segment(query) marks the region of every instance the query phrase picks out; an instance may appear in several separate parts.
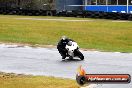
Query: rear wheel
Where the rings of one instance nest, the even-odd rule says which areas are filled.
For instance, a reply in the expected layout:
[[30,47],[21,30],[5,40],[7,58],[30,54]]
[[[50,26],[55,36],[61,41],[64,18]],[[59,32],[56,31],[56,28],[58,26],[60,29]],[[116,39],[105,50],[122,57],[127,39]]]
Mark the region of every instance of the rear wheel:
[[68,56],[70,57],[68,58],[72,60],[74,58],[72,56]]

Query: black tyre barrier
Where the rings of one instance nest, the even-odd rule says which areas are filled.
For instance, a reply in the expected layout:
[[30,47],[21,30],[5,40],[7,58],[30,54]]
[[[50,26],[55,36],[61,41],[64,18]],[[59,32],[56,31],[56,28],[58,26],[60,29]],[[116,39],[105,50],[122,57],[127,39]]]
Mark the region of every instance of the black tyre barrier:
[[118,16],[118,14],[116,13],[111,13],[113,12],[110,13],[112,18],[111,19],[115,20],[119,19]]
[[72,11],[73,17],[77,17],[78,11],[74,10]]
[[38,10],[25,9],[15,8],[0,8],[0,14],[9,15],[7,14],[12,15],[21,15],[36,16],[55,16],[70,17],[75,17],[90,18],[95,18],[106,19],[121,20],[128,20],[132,21],[132,14],[122,13],[107,12],[97,11],[85,11],[81,10],[65,11],[61,11],[57,12],[56,10],[40,10],[42,9]]
[[121,16],[121,18],[119,19],[124,20],[128,20],[129,16],[129,14],[122,13]]
[[71,11],[67,11],[66,14],[67,17],[74,17],[73,14],[73,12]]
[[102,19],[103,18],[103,14],[102,13],[104,12],[99,12],[99,14],[98,18]]
[[91,15],[94,14],[90,11],[87,11],[85,15],[86,18],[91,18]]
[[26,9],[14,8],[10,9],[4,8],[0,8],[0,14],[9,15],[23,15],[36,16],[42,15],[43,16],[56,16],[56,10],[36,10]]
[[95,11],[59,11],[61,12],[57,13],[57,16],[72,17],[76,17],[91,18],[95,18],[106,19],[121,20],[132,20],[132,15],[130,16],[131,15],[126,13],[122,13],[108,12],[103,12],[99,11],[101,12]]
[[2,12],[4,11],[0,9],[0,14],[4,13]]
[[46,11],[46,16],[53,16],[55,14],[51,11],[50,10]]
[[129,21],[132,21],[132,14],[130,14],[128,18]]
[[59,13],[58,11],[56,15],[58,16],[62,16],[66,17],[67,13],[67,11],[59,11]]

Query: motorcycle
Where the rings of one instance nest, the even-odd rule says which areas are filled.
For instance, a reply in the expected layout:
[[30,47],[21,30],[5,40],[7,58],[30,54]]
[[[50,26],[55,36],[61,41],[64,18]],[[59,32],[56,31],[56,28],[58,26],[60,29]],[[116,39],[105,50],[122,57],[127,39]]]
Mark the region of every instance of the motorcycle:
[[72,41],[69,41],[69,45],[68,43],[65,48],[66,48],[68,52],[67,55],[69,58],[69,59],[73,59],[74,57],[78,57],[82,60],[84,60],[84,58],[83,54],[79,51],[79,47],[77,43]]

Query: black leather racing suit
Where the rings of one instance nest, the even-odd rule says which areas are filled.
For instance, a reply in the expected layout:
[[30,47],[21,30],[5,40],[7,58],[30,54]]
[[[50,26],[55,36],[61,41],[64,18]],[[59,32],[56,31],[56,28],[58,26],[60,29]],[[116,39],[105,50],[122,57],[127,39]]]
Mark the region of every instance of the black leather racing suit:
[[62,59],[65,59],[66,57],[67,51],[65,47],[66,47],[66,44],[70,41],[74,41],[71,39],[67,39],[63,40],[61,39],[58,43],[57,48],[62,57]]

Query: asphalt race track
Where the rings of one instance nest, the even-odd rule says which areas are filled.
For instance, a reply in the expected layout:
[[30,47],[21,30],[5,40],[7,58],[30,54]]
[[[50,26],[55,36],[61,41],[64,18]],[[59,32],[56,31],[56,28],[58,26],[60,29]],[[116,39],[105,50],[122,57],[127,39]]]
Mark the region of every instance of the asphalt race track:
[[[26,46],[22,47],[18,47],[17,45],[10,45],[0,44],[0,71],[7,72],[21,73],[37,75],[42,75],[60,77],[76,79],[75,78],[76,73],[79,66],[81,64],[88,74],[112,74],[128,74],[132,75],[132,53],[107,52],[91,51],[82,51],[85,57],[85,59],[86,60],[82,61],[77,58],[74,59],[76,60],[68,60],[62,61],[57,49],[53,48],[34,48]],[[95,87],[93,88],[132,88],[132,83],[128,84],[99,84]]]

